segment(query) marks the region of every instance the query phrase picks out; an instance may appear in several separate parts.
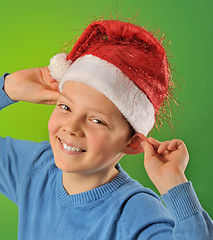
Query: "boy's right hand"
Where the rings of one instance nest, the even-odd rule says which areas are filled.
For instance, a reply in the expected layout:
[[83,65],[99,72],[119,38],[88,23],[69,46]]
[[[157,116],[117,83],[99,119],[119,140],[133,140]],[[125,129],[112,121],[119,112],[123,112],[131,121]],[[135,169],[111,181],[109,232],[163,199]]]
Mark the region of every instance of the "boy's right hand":
[[149,138],[141,142],[144,150],[144,165],[148,175],[151,180],[157,188],[161,195],[165,194],[167,192],[172,188],[180,184],[184,183],[188,181],[186,177],[184,172],[189,160],[189,156],[188,151],[184,142],[178,139],[174,139],[170,141],[160,142],[153,138],[149,137]]
[[6,77],[4,85],[4,90],[9,97],[14,101],[24,101],[33,103],[46,104],[56,104],[59,96],[59,92],[58,87],[59,83],[54,79],[50,75],[49,71],[47,67],[43,67],[39,68],[34,68],[23,70],[18,71],[11,74]]

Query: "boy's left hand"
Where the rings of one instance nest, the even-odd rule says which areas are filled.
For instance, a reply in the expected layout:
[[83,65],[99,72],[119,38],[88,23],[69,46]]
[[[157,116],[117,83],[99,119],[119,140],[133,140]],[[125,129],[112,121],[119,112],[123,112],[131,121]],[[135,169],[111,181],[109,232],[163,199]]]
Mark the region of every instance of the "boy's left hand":
[[144,150],[144,163],[147,173],[151,180],[157,188],[161,195],[165,193],[170,189],[174,187],[187,181],[184,172],[188,163],[189,155],[186,147],[183,141],[176,139],[170,141],[160,142],[153,138],[150,137],[142,142],[142,146]]

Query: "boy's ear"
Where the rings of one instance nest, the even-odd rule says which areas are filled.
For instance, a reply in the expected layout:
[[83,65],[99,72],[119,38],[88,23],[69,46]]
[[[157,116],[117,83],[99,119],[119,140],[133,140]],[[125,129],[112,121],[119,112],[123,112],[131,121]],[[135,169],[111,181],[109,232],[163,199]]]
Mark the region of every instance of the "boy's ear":
[[122,152],[126,154],[130,154],[131,155],[140,153],[144,152],[144,148],[143,150],[141,142],[146,141],[146,138],[143,134],[139,133],[136,132],[134,136],[130,139],[128,145],[124,148]]

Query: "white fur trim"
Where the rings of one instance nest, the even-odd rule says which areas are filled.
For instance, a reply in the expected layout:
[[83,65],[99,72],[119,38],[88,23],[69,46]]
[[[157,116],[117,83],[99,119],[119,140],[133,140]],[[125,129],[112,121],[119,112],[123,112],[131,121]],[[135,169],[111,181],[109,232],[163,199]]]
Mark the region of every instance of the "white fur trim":
[[152,104],[144,93],[128,78],[122,71],[112,64],[104,60],[99,58],[92,55],[85,55],[85,56],[78,58],[69,68],[62,78],[59,85],[59,90],[62,91],[64,83],[67,81],[74,81],[81,82],[87,84],[102,93],[110,99],[117,107],[126,118],[135,130],[137,132],[147,135],[154,125],[155,117],[154,108]]
[[60,81],[61,78],[68,69],[69,68],[71,64],[71,60],[67,60],[67,54],[65,53],[60,53],[54,56],[54,57],[50,59],[50,66],[49,64],[48,68],[50,71],[50,75],[55,79],[58,81]]

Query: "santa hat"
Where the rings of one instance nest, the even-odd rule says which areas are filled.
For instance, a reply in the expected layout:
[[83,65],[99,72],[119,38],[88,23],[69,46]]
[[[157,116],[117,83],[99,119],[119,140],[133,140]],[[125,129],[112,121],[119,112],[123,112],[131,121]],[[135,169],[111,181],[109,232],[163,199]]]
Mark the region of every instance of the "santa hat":
[[155,116],[167,92],[168,87],[169,73],[166,54],[164,49],[160,42],[149,32],[142,27],[129,23],[112,20],[104,20],[91,23],[84,31],[68,55],[64,53],[59,53],[50,60],[49,70],[53,78],[60,81],[59,90],[62,91],[63,86],[66,81],[75,81],[87,84],[102,93],[114,103],[131,125],[135,131],[147,135],[154,125],[155,120]]

